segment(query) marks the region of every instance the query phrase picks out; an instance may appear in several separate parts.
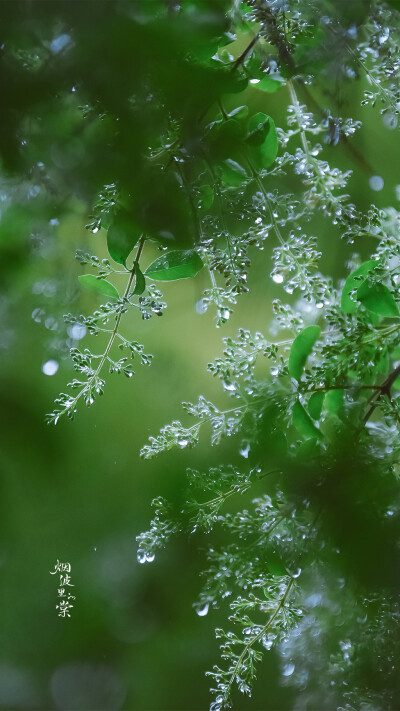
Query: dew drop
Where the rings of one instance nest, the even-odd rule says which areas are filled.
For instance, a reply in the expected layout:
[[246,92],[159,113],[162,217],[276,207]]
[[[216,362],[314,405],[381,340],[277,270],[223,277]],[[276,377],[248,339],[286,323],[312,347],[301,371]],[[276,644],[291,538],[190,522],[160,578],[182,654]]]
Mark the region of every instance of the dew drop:
[[196,611],[197,615],[202,617],[207,615],[209,610],[209,604],[208,602],[204,604],[204,605],[196,607]]
[[204,314],[207,310],[207,305],[202,298],[200,300],[196,302],[196,306],[195,306],[197,314]]
[[137,553],[137,559],[140,564],[141,564],[145,563],[147,559],[146,554],[143,550],[139,549]]
[[65,33],[63,33],[56,37],[50,44],[50,49],[53,54],[58,54],[64,49],[71,43],[71,36]]
[[240,455],[244,457],[244,458],[248,458],[248,457],[250,450],[250,445],[248,444],[244,447],[240,449],[239,450]]
[[288,677],[292,675],[295,669],[295,665],[290,663],[285,665],[284,664],[282,671],[283,676]]
[[275,283],[280,284],[284,281],[284,276],[278,273],[276,273],[272,275],[272,279]]
[[33,320],[38,323],[40,323],[45,313],[43,309],[39,308],[37,308],[33,310],[31,315]]
[[86,334],[86,326],[82,324],[78,323],[77,323],[70,325],[67,331],[70,338],[74,340],[81,340]]
[[380,176],[372,176],[369,180],[369,185],[372,190],[376,191],[380,191],[383,189],[384,185],[384,181],[382,177]]
[[42,370],[43,374],[50,376],[52,376],[57,373],[57,372],[59,368],[59,363],[55,360],[51,359],[46,362],[42,365]]
[[272,648],[273,644],[273,640],[272,640],[267,637],[265,635],[262,639],[262,643],[265,649],[269,650]]
[[153,562],[155,558],[155,554],[153,553],[147,553],[146,556],[146,562]]

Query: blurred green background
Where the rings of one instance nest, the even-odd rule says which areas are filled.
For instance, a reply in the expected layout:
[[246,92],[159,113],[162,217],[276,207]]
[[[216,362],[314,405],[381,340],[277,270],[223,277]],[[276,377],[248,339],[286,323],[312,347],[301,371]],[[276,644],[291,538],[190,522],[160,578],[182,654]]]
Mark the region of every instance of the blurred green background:
[[[137,563],[135,537],[147,528],[151,515],[151,499],[164,495],[178,507],[185,493],[185,467],[206,468],[225,461],[244,465],[235,440],[212,450],[205,435],[196,450],[177,451],[148,462],[139,459],[139,449],[168,421],[182,417],[181,400],[196,400],[200,393],[222,406],[230,402],[206,370],[206,363],[222,353],[221,337],[235,334],[239,326],[268,333],[272,313],[271,301],[283,293],[270,279],[272,239],[261,254],[253,252],[254,262],[250,275],[250,294],[241,296],[233,318],[221,329],[215,329],[215,313],[198,314],[196,304],[209,284],[205,270],[195,280],[168,284],[162,289],[169,307],[163,317],[142,321],[139,314],[128,315],[123,321],[123,333],[144,343],[146,352],[155,354],[152,368],[137,367],[133,380],[109,375],[104,396],[89,410],[81,406],[73,423],[63,419],[56,428],[44,425],[45,414],[73,374],[67,355],[67,332],[62,320],[63,312],[88,313],[100,303],[96,297],[80,289],[77,278],[84,270],[72,259],[76,247],[105,258],[105,232],[92,236],[84,229],[89,210],[75,197],[64,207],[57,223],[45,234],[33,235],[30,245],[22,240],[2,247],[2,272],[7,276],[0,304],[0,354],[2,501],[0,549],[1,595],[0,704],[3,710],[28,709],[162,711],[206,709],[209,703],[208,681],[203,673],[219,660],[213,628],[224,623],[225,610],[198,617],[192,606],[200,590],[208,536],[175,540],[148,565]],[[359,109],[360,85],[341,108],[342,115],[360,117],[365,123],[353,141],[361,157],[367,155],[371,171],[342,146],[326,148],[326,157],[338,166],[355,170],[350,185],[352,200],[366,210],[370,203],[399,206],[396,194],[397,174],[393,129],[383,123],[378,111]],[[294,705],[292,690],[279,687],[276,658],[271,651],[261,666],[253,700],[236,697],[236,709],[289,709]],[[352,248],[341,242],[335,229],[320,217],[311,222],[309,232],[318,235],[322,255],[321,270],[337,279],[346,276],[345,263],[355,249],[365,258],[371,249],[370,241]],[[75,599],[70,619],[57,617],[57,576],[50,575],[57,561],[70,562]],[[285,89],[262,98],[252,86],[234,99],[236,105],[266,102],[266,109],[281,126],[289,98]],[[368,187],[371,175],[382,175],[386,185],[379,194]],[[55,376],[43,375],[42,365],[53,358],[60,364]],[[155,245],[148,247],[144,260],[148,264],[158,253]],[[300,189],[294,179],[289,189]],[[323,94],[316,99],[324,106]]]

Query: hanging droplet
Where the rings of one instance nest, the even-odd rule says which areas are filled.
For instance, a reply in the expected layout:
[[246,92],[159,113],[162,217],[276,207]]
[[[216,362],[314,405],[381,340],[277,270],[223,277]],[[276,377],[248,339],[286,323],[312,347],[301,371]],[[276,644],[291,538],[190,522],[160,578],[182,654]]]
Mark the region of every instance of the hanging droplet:
[[195,609],[198,616],[205,616],[208,614],[209,608],[209,604],[208,602],[201,606],[197,606]]
[[57,373],[57,372],[59,368],[59,364],[55,359],[54,361],[53,359],[46,362],[42,365],[42,373],[48,376],[52,376]]
[[292,675],[295,669],[295,665],[290,663],[285,665],[284,665],[282,669],[282,675],[286,677],[288,677]]
[[280,284],[284,281],[284,276],[278,273],[274,273],[272,276],[272,279],[275,283]]
[[137,553],[137,559],[140,564],[141,564],[145,563],[147,559],[145,551],[139,549]]

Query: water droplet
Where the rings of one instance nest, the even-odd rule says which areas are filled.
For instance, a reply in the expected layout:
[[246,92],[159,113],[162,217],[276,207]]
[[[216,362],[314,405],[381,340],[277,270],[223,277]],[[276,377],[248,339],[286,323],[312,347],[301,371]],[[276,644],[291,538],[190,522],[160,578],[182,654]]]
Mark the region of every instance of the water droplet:
[[274,366],[270,368],[270,374],[273,376],[277,376],[279,372],[279,368],[276,366]]
[[145,563],[147,559],[145,551],[144,551],[140,549],[137,552],[137,559],[140,564],[141,564]]
[[229,320],[230,316],[230,311],[227,309],[218,309],[218,316],[224,321],[225,321]]
[[306,598],[305,603],[306,607],[311,608],[317,607],[321,604],[322,600],[322,595],[319,593],[314,593],[310,595],[310,596]]
[[382,177],[380,176],[372,176],[369,180],[369,185],[372,190],[376,191],[380,191],[383,189],[384,185],[384,181]]
[[276,273],[272,275],[272,279],[275,283],[280,284],[284,281],[284,279],[283,275]]
[[187,439],[182,439],[177,442],[178,446],[182,448],[182,449],[188,446],[189,442]]
[[239,450],[240,455],[244,457],[244,458],[248,458],[248,457],[250,450],[250,446],[248,443],[246,446],[240,449]]
[[262,639],[262,643],[265,649],[269,650],[272,648],[273,644],[273,640],[265,636]]
[[53,359],[46,362],[42,365],[42,371],[45,375],[52,376],[57,373],[57,372],[59,368],[59,364],[55,359],[54,361]]
[[153,553],[147,553],[146,556],[146,562],[153,562],[155,558],[155,554]]
[[397,127],[398,123],[398,118],[396,114],[389,113],[385,113],[382,120],[385,127],[391,130],[393,130]]
[[209,604],[208,602],[204,604],[204,605],[196,607],[196,612],[198,616],[205,616],[208,614],[209,608]]
[[44,310],[40,308],[37,308],[33,310],[31,315],[33,320],[38,323],[40,323],[42,319],[42,318],[45,314]]
[[58,323],[56,319],[52,317],[50,317],[45,320],[45,327],[49,330],[53,331],[57,329],[58,325]]
[[222,381],[223,388],[224,390],[232,392],[236,390],[236,388],[235,384],[228,381]]
[[40,192],[40,186],[36,185],[33,185],[29,190],[28,194],[28,198],[35,198]]
[[74,340],[79,340],[83,338],[86,334],[86,330],[87,330],[85,325],[79,323],[75,323],[68,327],[67,331],[70,338]]
[[285,664],[282,669],[282,674],[283,676],[288,677],[292,675],[295,669],[295,665],[290,663],[289,664]]
[[260,79],[251,79],[249,83],[255,85],[259,83],[260,81]]
[[204,314],[207,310],[207,303],[202,299],[200,299],[200,300],[196,302],[196,306],[195,306],[197,314]]
[[50,45],[50,49],[53,54],[57,54],[67,47],[71,42],[71,36],[65,33],[63,33],[54,39],[53,39]]

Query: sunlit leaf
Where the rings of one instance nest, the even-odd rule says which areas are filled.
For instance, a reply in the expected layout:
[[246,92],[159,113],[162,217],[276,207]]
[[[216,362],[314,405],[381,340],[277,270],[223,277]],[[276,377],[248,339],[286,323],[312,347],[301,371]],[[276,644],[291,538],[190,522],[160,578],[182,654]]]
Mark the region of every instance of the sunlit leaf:
[[111,283],[107,281],[102,279],[98,279],[95,275],[88,274],[86,275],[82,275],[78,277],[81,284],[86,288],[99,294],[113,298],[119,299],[119,295],[117,290]]
[[294,339],[289,356],[289,375],[299,381],[301,377],[308,357],[312,351],[314,345],[320,334],[321,328],[315,325],[306,328]]
[[200,271],[203,266],[203,262],[195,250],[177,250],[168,252],[157,259],[145,270],[145,275],[157,281],[170,281],[194,277]]

